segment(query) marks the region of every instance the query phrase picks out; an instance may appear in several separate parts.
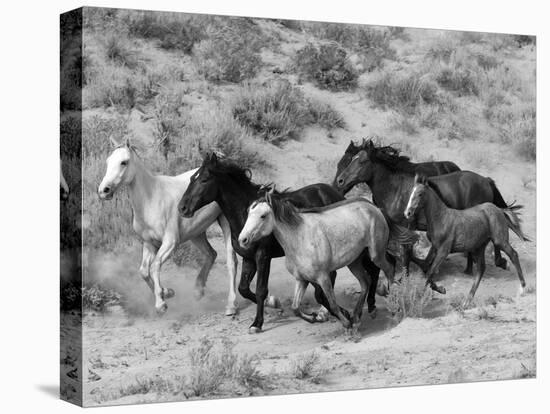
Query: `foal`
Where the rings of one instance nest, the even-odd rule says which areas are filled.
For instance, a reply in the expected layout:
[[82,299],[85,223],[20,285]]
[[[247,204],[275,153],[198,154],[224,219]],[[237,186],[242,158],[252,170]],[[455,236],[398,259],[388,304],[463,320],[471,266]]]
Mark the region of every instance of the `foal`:
[[217,255],[207,239],[206,230],[217,220],[223,232],[227,255],[227,264],[229,279],[229,290],[226,311],[226,315],[236,314],[236,294],[235,283],[237,261],[231,242],[231,234],[228,222],[216,203],[207,204],[191,218],[183,218],[179,216],[177,207],[180,199],[188,187],[191,176],[195,173],[196,168],[174,177],[169,176],[153,175],[145,166],[131,144],[127,141],[122,146],[114,142],[116,146],[107,160],[107,170],[98,190],[99,197],[104,200],[111,200],[120,186],[127,186],[133,214],[133,229],[144,245],[140,272],[144,280],[155,295],[155,306],[158,313],[163,313],[168,309],[165,300],[175,295],[173,290],[162,287],[160,280],[161,266],[170,256],[177,245],[189,240],[197,247],[206,258],[195,283],[196,297],[201,298],[204,293],[204,289],[208,275]]
[[[362,265],[362,254],[367,247],[372,261],[383,270],[388,280],[393,280],[394,268],[386,259],[386,250],[389,238],[389,229],[385,217],[379,209],[364,198],[351,199],[342,201],[323,207],[298,210],[294,205],[271,191],[263,197],[258,199],[250,205],[246,222],[239,236],[239,242],[243,248],[272,233],[284,250],[287,270],[296,277],[296,286],[292,308],[297,316],[302,316],[301,301],[308,283],[320,286],[324,294],[322,303],[332,314],[338,318],[346,329],[358,324],[361,318],[363,307],[372,278]],[[348,267],[361,284],[361,294],[355,308],[353,318],[337,304],[329,274],[344,266]]]
[[517,252],[510,246],[508,229],[512,229],[522,241],[528,241],[521,230],[519,218],[510,208],[500,208],[488,202],[463,210],[452,209],[446,206],[425,176],[416,175],[414,183],[404,215],[408,219],[420,210],[424,211],[427,222],[427,235],[432,245],[425,262],[431,263],[426,274],[427,278],[426,285],[444,295],[445,289],[436,285],[432,278],[438,271],[440,265],[448,254],[458,252],[472,253],[474,260],[477,264],[478,273],[464,305],[468,305],[474,296],[485,270],[485,249],[490,240],[508,255],[515,267],[520,281],[520,294],[524,292],[525,283]]

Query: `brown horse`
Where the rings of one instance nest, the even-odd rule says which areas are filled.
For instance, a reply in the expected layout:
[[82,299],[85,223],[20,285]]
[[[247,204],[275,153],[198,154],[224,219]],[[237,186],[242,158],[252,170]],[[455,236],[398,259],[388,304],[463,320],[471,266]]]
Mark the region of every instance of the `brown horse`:
[[508,229],[512,229],[521,240],[528,241],[522,232],[519,219],[514,212],[514,207],[500,208],[494,204],[488,202],[463,210],[458,210],[447,207],[425,176],[416,175],[413,187],[404,214],[405,218],[409,219],[422,209],[427,221],[427,235],[432,244],[427,260],[430,266],[426,274],[427,278],[426,285],[441,293],[445,293],[445,289],[436,285],[433,278],[443,260],[451,253],[459,252],[472,253],[478,269],[477,276],[473,284],[464,306],[468,305],[474,296],[485,270],[485,249],[490,240],[508,255],[516,269],[520,283],[520,293],[524,292],[525,282],[517,253],[509,243],[509,233]]

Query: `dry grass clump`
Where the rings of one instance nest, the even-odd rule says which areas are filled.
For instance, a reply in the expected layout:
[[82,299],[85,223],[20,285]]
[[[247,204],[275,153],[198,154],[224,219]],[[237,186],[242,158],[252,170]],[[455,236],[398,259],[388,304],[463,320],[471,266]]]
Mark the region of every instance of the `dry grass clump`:
[[385,71],[372,78],[365,86],[365,90],[367,97],[373,101],[376,105],[386,108],[394,109],[411,114],[415,112],[423,104],[430,105],[438,102],[438,88],[436,83],[430,79],[429,75],[422,75],[418,73],[411,73],[407,74]]
[[335,91],[348,90],[353,89],[357,86],[358,73],[350,62],[347,51],[336,43],[332,42],[318,45],[310,43],[297,51],[292,64],[296,71],[304,78],[315,83],[318,87]]
[[233,97],[232,110],[233,117],[242,125],[248,129],[254,134],[271,143],[278,144],[289,139],[296,139],[299,133],[305,125],[316,124],[328,129],[344,127],[343,117],[329,105],[315,100],[308,100],[300,89],[296,88],[287,81],[268,82],[263,88],[253,84],[246,85]]
[[313,351],[312,352],[301,354],[292,361],[291,366],[291,373],[294,378],[302,380],[307,379],[317,384],[321,383],[326,373],[326,370],[319,367],[319,362],[320,358],[317,352]]
[[261,48],[260,38],[255,33],[237,25],[225,25],[218,27],[210,27],[207,32],[207,38],[196,45],[194,51],[197,58],[196,63],[199,71],[207,80],[215,82],[223,81],[237,83],[255,76],[261,67],[262,61],[259,53]]
[[97,284],[83,287],[81,296],[82,300],[82,308],[85,310],[90,310],[98,312],[104,312],[108,306],[120,304],[121,300],[121,295],[113,290],[111,289],[107,289]]
[[395,50],[391,47],[390,42],[393,37],[399,37],[403,35],[403,28],[391,27],[393,28],[373,27],[359,25],[328,23],[309,22],[304,24],[306,32],[310,33],[320,39],[336,42],[340,45],[349,50],[356,53],[360,56],[364,70],[371,71],[382,67],[384,59],[394,59],[396,54]]
[[421,318],[424,314],[427,307],[433,296],[433,292],[430,288],[425,288],[425,284],[423,280],[415,281],[412,276],[402,281],[400,285],[392,285],[390,292],[386,298],[387,309],[392,314],[394,318],[400,321],[406,318]]
[[203,337],[197,347],[190,349],[189,354],[191,368],[187,383],[194,396],[203,396],[215,394],[221,391],[223,386],[230,385],[233,392],[236,385],[243,387],[250,395],[256,389],[263,389],[265,379],[256,368],[259,362],[258,357],[245,355],[240,356],[234,352],[234,344],[224,338],[218,348],[209,338]]
[[160,47],[169,50],[179,50],[185,53],[190,53],[195,43],[205,37],[204,28],[209,19],[209,16],[203,16],[189,15],[178,13],[167,13],[147,11],[126,11],[120,18],[127,25],[129,34],[140,38],[157,40]]

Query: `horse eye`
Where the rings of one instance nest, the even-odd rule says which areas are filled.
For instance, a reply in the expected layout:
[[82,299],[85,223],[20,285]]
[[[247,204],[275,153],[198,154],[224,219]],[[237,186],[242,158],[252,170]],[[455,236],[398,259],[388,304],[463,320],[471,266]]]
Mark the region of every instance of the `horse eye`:
[[122,161],[121,164],[122,166],[126,166],[128,163],[128,161]]
[[261,219],[265,219],[266,218],[266,214],[264,214],[260,216]]

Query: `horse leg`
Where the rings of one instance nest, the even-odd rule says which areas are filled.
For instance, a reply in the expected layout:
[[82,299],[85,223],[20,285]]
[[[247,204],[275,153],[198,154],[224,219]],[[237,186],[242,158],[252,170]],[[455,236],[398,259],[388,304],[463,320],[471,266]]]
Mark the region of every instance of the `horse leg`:
[[475,260],[477,264],[478,272],[476,279],[473,284],[468,296],[463,305],[463,308],[467,308],[470,304],[473,299],[476,292],[478,288],[486,267],[485,262],[485,253],[486,243],[483,247],[474,252]]
[[430,286],[431,289],[441,294],[445,294],[446,292],[445,288],[437,285],[433,280],[434,275],[438,272],[439,267],[445,258],[448,256],[450,249],[442,246],[440,248],[435,250],[435,254],[434,258],[426,275],[427,277],[426,286]]
[[206,258],[206,259],[201,268],[195,282],[195,297],[197,300],[202,298],[204,294],[205,287],[208,275],[212,267],[217,256],[217,252],[213,248],[207,239],[205,233],[203,233],[198,236],[190,240],[199,250]]
[[468,252],[466,255],[467,260],[467,264],[465,269],[464,272],[467,275],[473,275],[473,258],[472,253]]
[[160,283],[160,273],[162,265],[168,258],[173,251],[176,243],[176,238],[168,235],[163,241],[154,258],[151,265],[151,276],[153,281],[155,300],[155,306],[157,313],[161,314],[166,312],[167,306],[164,300],[164,290]]
[[[521,296],[524,294],[526,284],[521,267],[519,260],[518,254],[513,248],[508,241],[506,241],[498,245],[508,255],[515,267],[520,281],[520,288],[519,292]],[[496,244],[495,247],[496,249]]]
[[385,275],[388,282],[387,290],[389,293],[390,284],[393,283],[395,271],[395,265],[390,264],[386,256],[385,247],[377,249],[373,248],[370,250],[371,254],[371,259],[374,264],[379,268],[383,270]]
[[257,333],[261,332],[263,324],[265,299],[268,297],[268,282],[270,270],[270,264],[271,258],[268,257],[264,249],[259,249],[256,253],[257,278],[256,293],[256,317],[249,329],[249,333]]
[[226,256],[228,276],[229,286],[227,301],[225,312],[225,316],[231,316],[237,313],[236,283],[237,265],[237,258],[232,245],[231,234],[229,223],[222,213],[218,218],[218,222],[222,230],[226,249]]
[[156,253],[155,247],[151,243],[145,242],[143,244],[142,259],[139,271],[143,279],[152,291],[154,292],[154,287],[153,282],[150,276],[150,267]]
[[256,296],[250,289],[250,285],[252,280],[255,275],[257,267],[255,261],[248,258],[243,258],[242,262],[242,266],[240,282],[238,288],[239,292],[244,298],[256,303]]
[[348,266],[349,269],[359,282],[361,286],[361,293],[354,310],[352,322],[354,327],[358,327],[361,320],[364,304],[367,297],[367,293],[370,291],[370,287],[372,283],[371,278],[369,274],[363,266],[361,256]]
[[494,248],[494,258],[495,266],[499,267],[503,269],[506,269],[507,261],[502,257],[501,252],[499,246],[498,247],[495,243]]
[[308,284],[309,283],[300,277],[297,277],[295,287],[293,302],[291,307],[295,315],[305,320],[310,323],[316,322],[316,314],[314,313],[310,314],[305,312],[301,309],[301,303]]
[[[367,252],[365,252],[362,260],[362,264],[364,268],[367,272],[371,279],[371,282],[368,289],[367,300],[368,312],[373,320],[376,316],[376,307],[375,302],[376,300],[375,295],[377,292],[378,282],[379,280],[380,268],[374,264]],[[378,293],[382,296],[386,296],[389,292],[382,290]],[[393,261],[395,266],[395,259],[389,255],[387,255],[388,260]]]
[[[402,263],[404,274],[405,277],[408,278],[410,273],[410,263],[412,256],[412,247],[408,245],[401,245],[400,249],[402,258]],[[393,283],[393,276],[391,281],[389,281],[389,285]]]
[[[316,301],[321,305],[318,310],[316,314],[316,319],[315,317],[316,322],[324,322],[328,321],[330,311],[327,307],[328,302],[327,302],[322,289],[318,284],[312,283],[315,293],[314,293]],[[333,271],[329,273],[331,284],[334,288],[337,271]]]
[[345,329],[349,329],[352,325],[349,313],[338,305],[336,299],[329,277],[327,273],[322,273],[317,276],[317,280],[323,291],[327,301],[328,307],[332,314],[336,316],[341,322]]

